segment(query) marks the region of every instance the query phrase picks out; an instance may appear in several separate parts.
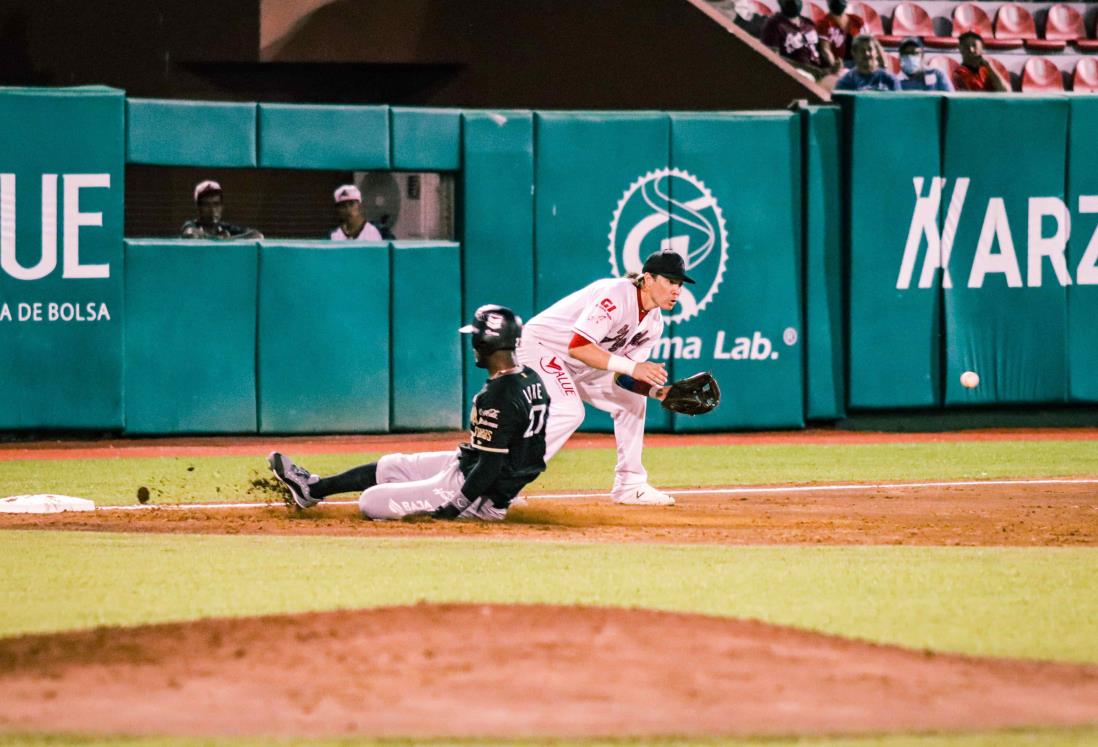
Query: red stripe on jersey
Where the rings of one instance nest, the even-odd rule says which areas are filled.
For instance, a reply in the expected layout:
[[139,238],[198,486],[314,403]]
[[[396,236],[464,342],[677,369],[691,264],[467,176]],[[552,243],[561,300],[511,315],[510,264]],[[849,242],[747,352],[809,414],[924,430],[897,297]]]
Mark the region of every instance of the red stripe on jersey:
[[574,333],[572,338],[567,348],[570,350],[588,345],[595,344],[594,342],[581,335],[578,333]]

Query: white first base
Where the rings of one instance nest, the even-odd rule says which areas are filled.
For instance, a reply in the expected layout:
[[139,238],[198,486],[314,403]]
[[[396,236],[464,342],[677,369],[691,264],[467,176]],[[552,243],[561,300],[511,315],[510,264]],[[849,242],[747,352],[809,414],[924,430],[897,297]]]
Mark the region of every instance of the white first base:
[[93,501],[86,499],[68,496],[51,494],[35,494],[12,496],[0,499],[0,513],[57,513],[67,511],[94,511],[95,505]]

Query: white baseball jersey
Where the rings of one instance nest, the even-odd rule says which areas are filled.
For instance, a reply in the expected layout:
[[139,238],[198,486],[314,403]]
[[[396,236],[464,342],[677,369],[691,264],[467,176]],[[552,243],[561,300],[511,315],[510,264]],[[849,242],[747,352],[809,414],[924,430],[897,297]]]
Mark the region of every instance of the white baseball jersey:
[[330,240],[358,240],[381,241],[382,237],[379,231],[374,225],[366,221],[357,236],[349,236],[344,233],[342,226],[338,226],[330,233]]
[[567,356],[570,343],[576,333],[610,353],[623,356],[639,362],[647,360],[655,344],[663,333],[664,321],[659,308],[652,309],[641,318],[638,290],[629,278],[612,278],[597,281],[567,296],[532,318],[525,324],[524,335],[532,335],[542,345],[557,354]]

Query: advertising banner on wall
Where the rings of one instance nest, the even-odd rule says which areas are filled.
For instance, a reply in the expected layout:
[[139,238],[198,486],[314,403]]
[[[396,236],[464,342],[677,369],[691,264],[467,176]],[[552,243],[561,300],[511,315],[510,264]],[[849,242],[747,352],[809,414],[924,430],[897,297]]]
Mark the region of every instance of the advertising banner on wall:
[[122,285],[125,98],[122,91],[97,87],[74,89],[0,89],[0,239],[0,378],[5,396],[0,397],[0,429],[72,428],[77,429],[119,429],[123,423],[122,388]]
[[[670,119],[664,113],[538,112],[535,119],[535,309],[539,311],[593,281],[639,269],[635,260],[663,247],[670,233],[666,216],[668,195],[658,189],[640,189],[647,176],[668,167]],[[612,430],[612,422],[607,414],[589,407],[584,430]],[[647,409],[649,429],[668,430],[671,422],[664,409],[655,406]],[[612,246],[628,243],[633,259],[629,265],[615,264]],[[551,376],[552,370],[539,372]]]
[[[949,191],[949,212],[943,224],[942,254],[945,333],[945,404],[1062,402],[1066,400],[1067,287],[1073,281],[1066,255],[1072,217],[1065,201],[1069,108],[1067,98],[955,97],[946,100],[942,186]],[[961,374],[973,370],[979,375],[979,387],[962,387]]]
[[940,273],[935,272],[941,239],[939,211],[943,203],[940,182],[933,181],[941,172],[940,139],[941,97],[892,93],[885,95],[840,96],[846,127],[848,239],[848,403],[851,408],[926,407],[940,405],[941,327]]
[[684,254],[695,282],[684,295],[670,342],[676,375],[685,376],[701,370],[711,370],[723,387],[720,408],[703,417],[674,416],[675,431],[803,426],[803,351],[800,292],[801,213],[800,119],[794,114],[784,113],[672,115],[671,248]]
[[1069,395],[1075,401],[1098,402],[1098,271],[1098,150],[1095,146],[1094,133],[1098,132],[1098,96],[1073,96],[1071,102],[1069,146],[1067,207],[1074,218],[1067,251],[1067,267],[1073,274],[1074,283],[1067,288],[1068,309]]
[[[679,253],[694,283],[685,285],[676,308],[667,313],[664,335],[654,349],[653,358],[665,362],[673,379],[710,369],[725,386],[722,408],[706,417],[673,419],[657,405],[647,408],[650,430],[704,430],[728,428],[799,427],[803,422],[800,280],[801,215],[800,122],[793,114],[538,113],[536,133],[536,296],[539,309],[598,278],[639,272],[647,255],[661,250]],[[609,419],[596,412],[584,425],[609,429]]]

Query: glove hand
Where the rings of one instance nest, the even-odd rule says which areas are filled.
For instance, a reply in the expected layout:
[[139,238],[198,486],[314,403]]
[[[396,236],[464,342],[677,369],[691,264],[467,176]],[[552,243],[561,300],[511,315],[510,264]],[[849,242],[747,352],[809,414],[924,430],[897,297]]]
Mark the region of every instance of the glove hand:
[[708,413],[718,406],[720,399],[719,387],[714,377],[709,372],[702,372],[672,383],[664,396],[660,398],[662,407],[673,412],[689,415],[695,415]]

